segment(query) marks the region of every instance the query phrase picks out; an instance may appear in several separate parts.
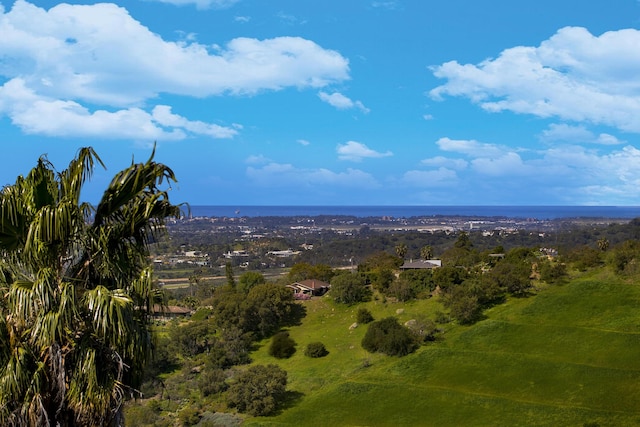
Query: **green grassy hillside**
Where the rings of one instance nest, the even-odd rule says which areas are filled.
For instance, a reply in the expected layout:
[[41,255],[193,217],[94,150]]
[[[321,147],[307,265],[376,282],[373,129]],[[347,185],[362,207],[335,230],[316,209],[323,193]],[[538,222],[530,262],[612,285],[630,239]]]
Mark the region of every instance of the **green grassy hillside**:
[[[640,286],[600,272],[595,275],[585,276],[562,286],[548,287],[532,297],[515,299],[486,311],[486,318],[471,326],[445,325],[444,339],[422,347],[414,354],[401,358],[366,353],[359,345],[367,326],[350,329],[355,320],[357,307],[338,306],[326,299],[307,302],[307,315],[301,326],[290,328],[291,337],[298,343],[298,350],[291,359],[277,360],[267,355],[267,341],[253,356],[255,363],[276,363],[288,371],[292,399],[287,407],[274,417],[248,419],[245,424],[251,426],[582,426],[586,423],[603,426],[640,426]],[[442,309],[436,299],[403,304],[374,301],[365,304],[377,320],[393,314],[403,323],[421,313],[433,318],[436,311]],[[304,346],[313,341],[323,341],[330,353],[325,358],[313,359],[303,355]]]

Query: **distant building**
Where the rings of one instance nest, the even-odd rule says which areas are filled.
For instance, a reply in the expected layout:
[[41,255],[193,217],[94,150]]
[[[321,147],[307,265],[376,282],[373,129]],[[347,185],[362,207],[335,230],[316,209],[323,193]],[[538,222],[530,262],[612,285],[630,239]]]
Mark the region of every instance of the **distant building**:
[[312,279],[309,279],[298,282],[295,282],[291,284],[285,286],[293,290],[295,299],[307,299],[313,296],[320,296],[325,294],[330,288],[330,284],[320,280]]
[[266,254],[269,255],[274,256],[278,258],[290,257],[295,255],[299,255],[300,251],[294,251],[290,249],[285,250],[275,251],[270,251]]
[[431,260],[415,260],[405,261],[403,265],[399,268],[402,270],[417,269],[433,269],[438,268],[442,266],[442,260]]
[[224,257],[228,259],[230,259],[236,257],[247,257],[250,255],[244,250],[235,250],[233,251],[227,251],[229,252],[223,254]]
[[185,316],[191,314],[191,310],[187,308],[178,306],[164,306],[156,304],[152,309],[152,316],[156,319],[168,320],[173,318]]

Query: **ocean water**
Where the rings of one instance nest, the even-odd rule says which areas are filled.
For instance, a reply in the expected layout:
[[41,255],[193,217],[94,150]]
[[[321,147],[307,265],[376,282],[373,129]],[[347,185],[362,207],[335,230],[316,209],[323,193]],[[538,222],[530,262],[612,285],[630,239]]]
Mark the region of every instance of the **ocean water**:
[[566,218],[604,218],[629,219],[640,217],[640,206],[492,206],[190,206],[192,217],[217,217],[308,216],[330,215],[339,216],[372,217],[390,216],[397,218],[405,218],[421,216],[446,216],[530,218],[544,220]]

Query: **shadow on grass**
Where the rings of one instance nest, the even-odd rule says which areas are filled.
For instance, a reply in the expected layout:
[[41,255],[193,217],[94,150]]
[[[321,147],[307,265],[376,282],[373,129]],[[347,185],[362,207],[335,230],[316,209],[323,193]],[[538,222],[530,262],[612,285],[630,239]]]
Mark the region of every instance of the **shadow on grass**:
[[270,415],[280,415],[282,412],[295,406],[300,402],[305,395],[301,392],[293,390],[286,390],[282,401],[275,412]]
[[303,305],[298,303],[299,304],[292,304],[291,311],[287,317],[286,321],[284,322],[284,326],[300,326],[304,317],[306,317],[307,312],[307,308]]

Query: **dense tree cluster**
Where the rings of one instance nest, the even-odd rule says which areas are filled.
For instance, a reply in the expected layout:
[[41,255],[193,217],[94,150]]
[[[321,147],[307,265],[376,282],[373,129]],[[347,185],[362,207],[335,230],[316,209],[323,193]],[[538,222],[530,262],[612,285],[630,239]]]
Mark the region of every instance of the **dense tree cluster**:
[[336,302],[344,304],[350,305],[365,301],[369,299],[371,295],[371,290],[367,287],[365,277],[361,274],[344,271],[337,274],[332,278],[330,295]]

